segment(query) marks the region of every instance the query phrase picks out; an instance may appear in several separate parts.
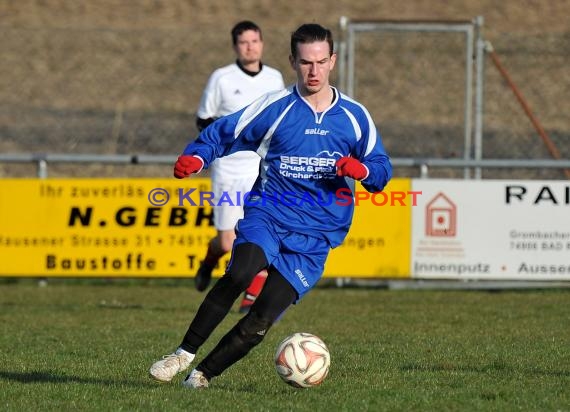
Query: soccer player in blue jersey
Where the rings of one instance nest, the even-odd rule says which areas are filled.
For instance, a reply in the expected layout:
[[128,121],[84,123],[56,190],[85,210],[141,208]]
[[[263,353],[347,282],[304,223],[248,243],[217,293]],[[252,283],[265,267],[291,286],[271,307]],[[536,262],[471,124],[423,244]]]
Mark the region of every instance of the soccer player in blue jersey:
[[264,288],[248,312],[220,341],[182,382],[186,388],[207,388],[210,380],[244,357],[251,349],[260,343],[276,319],[290,306],[302,298],[321,278],[329,251],[342,243],[349,229],[353,215],[353,203],[334,201],[338,193],[352,193],[353,179],[359,180],[365,189],[371,192],[381,191],[391,178],[392,168],[373,120],[365,108],[330,85],[329,76],[336,62],[331,31],[317,24],[303,24],[292,34],[290,62],[297,75],[297,83],[283,90],[266,94],[247,107],[217,120],[201,132],[198,138],[187,146],[173,168],[175,177],[185,178],[208,167],[214,159],[244,150],[256,151],[261,158],[260,173],[245,208],[245,216],[238,223],[230,263],[225,273],[207,294],[176,351],[153,364],[150,369],[151,377],[167,383],[178,373],[188,369],[198,350],[231,309],[232,305],[261,269],[267,269],[268,275]]

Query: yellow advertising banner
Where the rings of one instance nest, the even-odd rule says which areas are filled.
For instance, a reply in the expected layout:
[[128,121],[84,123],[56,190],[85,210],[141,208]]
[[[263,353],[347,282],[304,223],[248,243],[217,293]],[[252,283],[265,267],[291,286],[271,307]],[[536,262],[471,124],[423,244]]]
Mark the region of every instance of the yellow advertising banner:
[[[200,260],[205,254],[208,242],[215,234],[212,218],[212,209],[207,200],[211,181],[207,178],[193,178],[182,181],[163,179],[122,179],[0,179],[0,276],[83,277],[179,277],[194,276]],[[361,277],[409,277],[411,217],[410,181],[394,179],[383,193],[366,199],[363,188],[357,188],[357,205],[353,226],[344,244],[332,252],[324,276]],[[214,274],[219,276],[227,263],[227,258]]]
[[333,277],[392,278],[410,278],[411,217],[413,205],[417,203],[421,194],[412,192],[411,185],[411,179],[392,179],[383,192],[374,194],[368,193],[358,183],[355,192],[355,212],[351,228],[343,244],[339,247],[331,251],[325,269],[325,275]]

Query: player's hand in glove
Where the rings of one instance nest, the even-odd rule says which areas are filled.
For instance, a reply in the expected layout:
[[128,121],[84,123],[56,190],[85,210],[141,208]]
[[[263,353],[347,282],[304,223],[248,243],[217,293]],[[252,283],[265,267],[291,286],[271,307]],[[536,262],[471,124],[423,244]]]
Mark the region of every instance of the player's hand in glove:
[[195,156],[189,155],[180,155],[177,160],[174,167],[174,176],[179,179],[181,179],[190,176],[191,174],[199,172],[203,167],[204,163],[201,159]]
[[346,176],[358,180],[363,180],[368,176],[369,172],[366,166],[365,166],[357,159],[350,157],[344,156],[339,159],[336,163],[337,172],[337,176]]

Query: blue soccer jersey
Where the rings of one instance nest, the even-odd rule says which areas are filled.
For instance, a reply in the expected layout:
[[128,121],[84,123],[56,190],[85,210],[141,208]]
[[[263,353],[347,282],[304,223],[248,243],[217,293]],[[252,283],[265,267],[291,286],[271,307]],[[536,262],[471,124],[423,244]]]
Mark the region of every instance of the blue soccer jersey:
[[353,216],[353,202],[346,202],[346,195],[351,196],[353,184],[349,179],[337,176],[335,162],[343,156],[351,156],[361,161],[369,171],[368,176],[361,182],[364,188],[371,192],[381,191],[391,178],[392,168],[376,127],[368,111],[359,103],[333,89],[335,97],[331,105],[324,112],[315,112],[312,107],[299,93],[295,85],[286,89],[265,95],[244,109],[219,119],[203,130],[197,139],[185,148],[184,155],[196,155],[203,159],[205,169],[216,158],[243,150],[253,150],[261,156],[260,173],[244,209],[246,218],[251,214],[265,218],[286,230],[326,240],[332,248],[340,245],[348,232]]

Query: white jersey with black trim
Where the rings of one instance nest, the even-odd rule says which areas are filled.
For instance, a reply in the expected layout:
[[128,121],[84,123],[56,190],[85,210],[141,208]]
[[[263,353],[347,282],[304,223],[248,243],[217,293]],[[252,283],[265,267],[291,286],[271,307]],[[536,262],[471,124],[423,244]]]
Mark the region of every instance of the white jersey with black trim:
[[286,89],[265,95],[240,111],[220,119],[202,131],[197,140],[189,144],[183,154],[201,156],[206,168],[217,158],[244,150],[254,150],[261,157],[260,174],[252,190],[255,194],[245,205],[245,216],[252,214],[261,214],[286,230],[326,239],[333,248],[340,245],[348,232],[353,216],[353,181],[336,175],[336,161],[343,156],[351,156],[361,161],[369,169],[369,175],[361,183],[368,192],[381,191],[392,176],[392,166],[383,146],[380,135],[368,111],[359,103],[333,89],[335,97],[330,107],[319,113],[299,94],[295,85]]
[[[197,112],[197,116],[202,119],[212,118],[216,119],[238,111],[264,94],[273,91],[281,90],[285,87],[282,75],[279,71],[266,65],[261,65],[261,71],[253,76],[245,73],[236,62],[216,70],[212,73],[204,90]],[[212,179],[239,179],[250,176],[256,176],[259,172],[259,156],[253,152],[244,151],[216,160],[211,171]]]

